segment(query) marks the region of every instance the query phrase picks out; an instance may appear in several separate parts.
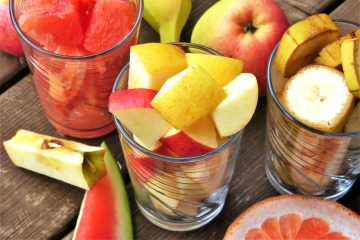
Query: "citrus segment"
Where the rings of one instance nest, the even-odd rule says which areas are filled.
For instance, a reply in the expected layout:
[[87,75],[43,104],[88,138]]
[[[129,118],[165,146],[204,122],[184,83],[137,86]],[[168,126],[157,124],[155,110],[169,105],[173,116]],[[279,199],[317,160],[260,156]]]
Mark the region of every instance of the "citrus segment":
[[296,237],[296,240],[300,240],[317,239],[325,235],[329,230],[329,224],[325,220],[318,218],[308,218],[303,221]]
[[123,38],[130,30],[133,24],[135,17],[135,8],[134,3],[129,1],[109,0],[104,0],[102,1],[97,1],[93,9],[93,11],[90,17],[88,28],[85,35],[84,44],[84,48],[89,51],[95,53],[105,50],[113,46]]
[[281,233],[284,240],[290,240],[295,239],[296,236],[300,228],[302,221],[301,217],[297,214],[287,214],[280,217],[279,221]]
[[261,229],[272,239],[283,240],[282,234],[281,234],[279,222],[277,218],[269,218],[265,220],[261,226]]
[[258,228],[255,228],[251,230],[246,234],[245,239],[246,240],[271,240],[271,238],[269,238],[263,230]]
[[337,232],[332,232],[330,233],[329,233],[321,237],[320,240],[350,240],[350,238],[343,236],[341,233]]

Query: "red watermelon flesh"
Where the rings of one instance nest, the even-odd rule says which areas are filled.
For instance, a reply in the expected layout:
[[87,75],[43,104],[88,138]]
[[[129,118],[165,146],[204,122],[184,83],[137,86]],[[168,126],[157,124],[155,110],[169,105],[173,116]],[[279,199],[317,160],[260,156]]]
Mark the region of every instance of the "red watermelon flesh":
[[33,0],[25,3],[24,9],[25,9],[19,19],[19,23],[20,27],[25,34],[41,46],[50,51],[54,51],[56,47],[60,45],[76,47],[80,47],[84,38],[84,33],[79,14],[72,1],[62,0]]
[[106,144],[104,142],[101,146],[107,150],[104,159],[107,170],[107,175],[97,182],[95,186],[85,193],[74,235],[74,239],[82,240],[99,239],[114,239],[127,240],[133,239],[133,231],[131,219],[131,215],[125,186],[122,179],[119,168],[116,161],[110,152]]
[[93,53],[97,53],[105,50],[113,46],[123,38],[130,30],[133,25],[135,17],[135,5],[131,1],[125,0],[104,0],[100,1],[97,1],[94,7],[85,36],[84,44],[84,48],[89,51]]

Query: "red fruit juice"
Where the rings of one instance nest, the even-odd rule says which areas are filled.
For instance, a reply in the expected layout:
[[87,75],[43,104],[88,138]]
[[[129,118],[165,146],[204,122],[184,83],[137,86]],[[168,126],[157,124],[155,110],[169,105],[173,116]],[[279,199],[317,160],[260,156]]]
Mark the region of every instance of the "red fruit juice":
[[130,45],[136,44],[139,27],[140,7],[141,1],[121,0],[30,0],[26,1],[14,1],[14,11],[18,26],[21,30],[20,34],[29,66],[33,74],[33,78],[41,101],[49,121],[61,132],[68,135],[81,138],[91,138],[104,135],[114,129],[113,120],[107,109],[109,95],[116,77],[129,58]]

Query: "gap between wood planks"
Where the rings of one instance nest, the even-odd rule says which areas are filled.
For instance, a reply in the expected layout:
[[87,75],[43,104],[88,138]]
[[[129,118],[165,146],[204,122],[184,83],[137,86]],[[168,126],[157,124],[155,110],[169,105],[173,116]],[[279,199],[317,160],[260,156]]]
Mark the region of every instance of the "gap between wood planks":
[[5,91],[9,89],[24,78],[30,73],[29,67],[25,67],[25,68],[21,70],[12,77],[11,80],[7,81],[5,84],[0,87],[0,94],[4,93]]

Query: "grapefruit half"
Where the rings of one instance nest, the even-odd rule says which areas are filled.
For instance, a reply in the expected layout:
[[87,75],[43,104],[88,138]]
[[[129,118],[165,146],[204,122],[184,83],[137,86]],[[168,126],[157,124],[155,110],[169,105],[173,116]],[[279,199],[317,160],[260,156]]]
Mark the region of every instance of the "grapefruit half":
[[242,239],[249,240],[308,240],[318,239],[325,240],[333,240],[360,239],[360,216],[335,201],[325,200],[319,198],[296,195],[284,195],[276,197],[269,198],[253,205],[237,217],[229,227],[225,235],[224,240],[238,240]]

